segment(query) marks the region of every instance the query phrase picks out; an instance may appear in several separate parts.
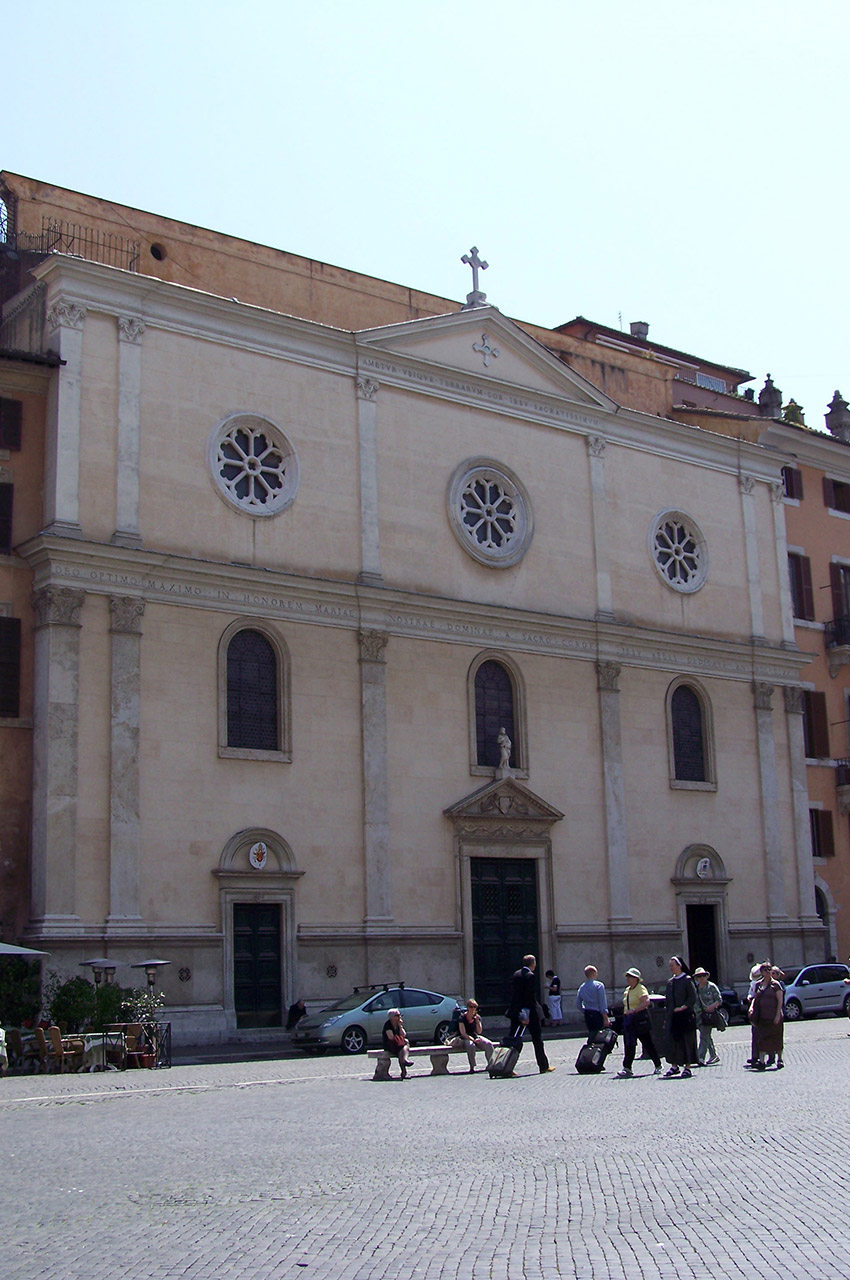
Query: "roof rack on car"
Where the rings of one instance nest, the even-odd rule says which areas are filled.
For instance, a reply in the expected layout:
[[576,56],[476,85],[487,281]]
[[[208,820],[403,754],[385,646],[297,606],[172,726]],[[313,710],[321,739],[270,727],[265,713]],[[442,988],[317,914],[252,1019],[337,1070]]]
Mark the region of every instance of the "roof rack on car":
[[353,993],[358,994],[364,991],[372,991],[379,990],[388,991],[391,987],[394,988],[404,989],[405,985],[404,981],[393,981],[389,982],[382,982],[367,984],[362,984],[353,987]]

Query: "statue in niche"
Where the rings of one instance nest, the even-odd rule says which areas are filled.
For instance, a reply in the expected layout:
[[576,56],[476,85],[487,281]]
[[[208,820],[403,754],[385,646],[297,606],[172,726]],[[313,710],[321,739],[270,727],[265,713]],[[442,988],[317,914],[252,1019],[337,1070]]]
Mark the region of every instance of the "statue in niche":
[[505,770],[510,769],[510,759],[512,748],[512,743],[504,727],[501,728],[496,740],[500,750],[500,755],[499,768]]

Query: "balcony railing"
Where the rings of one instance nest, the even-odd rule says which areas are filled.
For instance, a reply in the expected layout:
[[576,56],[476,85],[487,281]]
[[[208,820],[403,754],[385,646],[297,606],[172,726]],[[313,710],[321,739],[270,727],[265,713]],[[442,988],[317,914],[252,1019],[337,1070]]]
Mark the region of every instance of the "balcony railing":
[[850,616],[844,615],[825,623],[825,642],[827,649],[850,646]]
[[850,786],[850,758],[842,758],[835,761],[836,769],[836,787]]
[[76,256],[106,265],[122,268],[129,271],[137,271],[140,255],[140,243],[99,229],[46,216],[42,220],[42,232],[28,232],[18,231],[8,247],[23,252],[42,254],[57,252]]

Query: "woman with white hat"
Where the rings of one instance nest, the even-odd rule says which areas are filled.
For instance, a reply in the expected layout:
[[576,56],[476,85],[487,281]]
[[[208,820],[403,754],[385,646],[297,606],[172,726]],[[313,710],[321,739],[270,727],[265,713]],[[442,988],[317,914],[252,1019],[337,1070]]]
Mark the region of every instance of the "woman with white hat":
[[715,1065],[720,1062],[713,1040],[712,1032],[717,1024],[714,1019],[722,1005],[721,993],[717,985],[709,980],[710,974],[701,966],[694,970],[693,976],[697,982],[697,1000],[696,1011],[698,1018],[699,1041],[697,1055],[699,1066]]
[[656,1075],[661,1072],[661,1060],[653,1040],[648,1010],[650,1003],[649,993],[642,981],[642,976],[638,968],[629,968],[625,974],[628,985],[624,992],[624,1015],[623,1028],[624,1056],[623,1067],[617,1074],[616,1079],[633,1078],[632,1068],[638,1042],[642,1045],[645,1052],[653,1061]]

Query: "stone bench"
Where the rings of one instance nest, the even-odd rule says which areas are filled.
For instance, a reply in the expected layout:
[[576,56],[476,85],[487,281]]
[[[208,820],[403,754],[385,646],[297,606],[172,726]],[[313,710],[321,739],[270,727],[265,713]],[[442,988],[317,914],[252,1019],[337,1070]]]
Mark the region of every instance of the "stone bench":
[[[466,1050],[462,1048],[451,1048],[446,1045],[431,1045],[429,1046],[408,1046],[408,1054],[411,1059],[426,1055],[430,1057],[432,1067],[431,1074],[435,1076],[450,1074],[448,1070],[449,1054],[462,1054],[466,1057]],[[391,1062],[398,1060],[383,1049],[373,1049],[367,1051],[367,1056],[376,1060],[374,1080],[386,1080],[391,1079],[389,1073]]]

